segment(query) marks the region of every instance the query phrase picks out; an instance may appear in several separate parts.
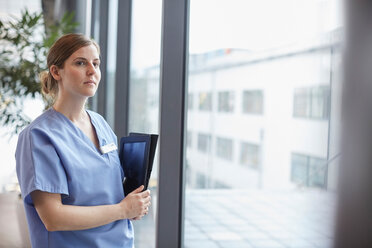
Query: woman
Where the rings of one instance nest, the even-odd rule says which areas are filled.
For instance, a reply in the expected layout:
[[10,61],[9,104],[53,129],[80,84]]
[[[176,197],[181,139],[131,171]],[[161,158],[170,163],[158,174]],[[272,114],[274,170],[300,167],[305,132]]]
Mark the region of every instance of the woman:
[[148,190],[142,192],[143,185],[124,197],[122,182],[124,176],[116,149],[108,149],[117,146],[117,138],[109,126],[101,116],[84,108],[88,98],[94,96],[100,81],[100,68],[99,47],[95,42],[80,34],[68,34],[58,39],[49,51],[47,59],[48,70],[40,75],[43,93],[54,100],[53,107],[46,111],[20,133],[16,153],[17,174],[24,202],[30,234],[32,247],[133,247],[133,228],[130,220],[137,220],[147,214],[150,203],[150,194]]

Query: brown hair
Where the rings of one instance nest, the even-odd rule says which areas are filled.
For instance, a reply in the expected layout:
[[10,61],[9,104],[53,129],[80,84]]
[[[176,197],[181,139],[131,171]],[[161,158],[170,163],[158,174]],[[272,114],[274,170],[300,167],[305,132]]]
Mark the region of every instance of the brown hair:
[[58,84],[49,71],[51,66],[54,65],[59,68],[63,68],[65,61],[76,51],[82,47],[93,45],[97,48],[98,53],[100,53],[100,49],[97,43],[91,39],[82,34],[66,34],[61,37],[53,44],[48,53],[47,58],[47,64],[48,70],[41,72],[39,76],[41,83],[41,88],[43,96],[49,101],[54,102],[58,94]]

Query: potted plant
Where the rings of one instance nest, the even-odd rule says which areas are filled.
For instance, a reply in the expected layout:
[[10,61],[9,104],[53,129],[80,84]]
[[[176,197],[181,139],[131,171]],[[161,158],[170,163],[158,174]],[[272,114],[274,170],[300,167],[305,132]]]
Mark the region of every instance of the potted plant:
[[[26,98],[33,98],[41,96],[41,89],[38,76],[41,71],[46,70],[46,58],[48,50],[58,37],[64,34],[73,32],[79,23],[73,22],[74,12],[66,12],[61,20],[51,25],[46,25],[43,17],[43,13],[30,13],[25,9],[20,18],[13,18],[7,22],[0,21],[0,125],[10,127],[10,131],[12,135],[20,132],[32,120],[24,113],[24,102]],[[50,103],[45,99],[46,109]]]

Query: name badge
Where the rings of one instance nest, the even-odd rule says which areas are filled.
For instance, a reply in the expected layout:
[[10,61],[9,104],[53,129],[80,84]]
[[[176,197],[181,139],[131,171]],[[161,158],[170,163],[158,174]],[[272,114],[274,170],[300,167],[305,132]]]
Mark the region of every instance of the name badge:
[[117,150],[117,146],[113,143],[111,143],[100,147],[100,150],[102,154],[104,154],[112,151]]

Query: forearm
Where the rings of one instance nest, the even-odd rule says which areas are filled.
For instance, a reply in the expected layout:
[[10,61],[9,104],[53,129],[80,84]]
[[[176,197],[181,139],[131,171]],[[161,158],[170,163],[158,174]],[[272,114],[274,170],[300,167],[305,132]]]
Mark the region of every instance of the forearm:
[[44,224],[49,231],[83,230],[92,228],[104,225],[123,218],[124,217],[120,210],[120,206],[118,204],[112,205],[88,206],[81,206],[65,205],[61,204],[61,205],[55,208],[51,209],[46,213],[44,213],[43,220]]
[[150,202],[150,191],[141,192],[144,186],[141,186],[126,197],[119,204],[91,206],[79,206],[62,204],[61,195],[57,194],[39,191],[32,192],[31,195],[34,205],[39,216],[48,231],[68,231],[89,229],[100,226],[122,219],[140,219],[143,215],[147,213]]

